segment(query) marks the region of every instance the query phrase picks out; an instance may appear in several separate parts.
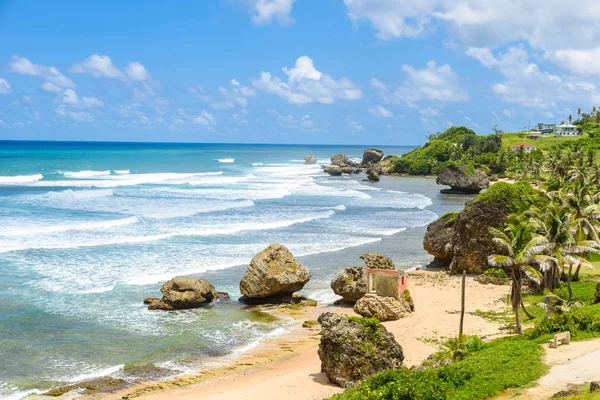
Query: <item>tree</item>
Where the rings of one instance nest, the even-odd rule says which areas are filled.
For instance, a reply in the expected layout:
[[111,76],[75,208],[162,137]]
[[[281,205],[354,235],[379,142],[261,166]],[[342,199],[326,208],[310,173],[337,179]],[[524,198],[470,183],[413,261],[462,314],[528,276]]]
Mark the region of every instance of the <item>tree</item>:
[[578,119],[582,118],[581,117],[581,112],[582,114],[581,109],[582,108],[578,108],[577,112],[578,116]]
[[569,124],[573,123],[572,122],[572,115],[569,115],[568,118]]

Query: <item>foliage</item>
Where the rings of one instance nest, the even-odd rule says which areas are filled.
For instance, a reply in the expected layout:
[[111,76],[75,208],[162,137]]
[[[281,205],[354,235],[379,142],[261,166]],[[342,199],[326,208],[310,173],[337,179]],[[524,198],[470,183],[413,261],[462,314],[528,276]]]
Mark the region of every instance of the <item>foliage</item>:
[[575,337],[581,332],[586,331],[592,332],[600,334],[600,315],[592,315],[576,311],[570,312],[552,315],[550,318],[544,318],[536,322],[534,328],[530,329],[525,332],[525,336],[530,339],[534,339],[546,334],[551,334],[568,331]]
[[460,213],[458,212],[447,212],[440,217],[440,219],[442,222],[443,220],[446,225],[449,225],[455,222],[457,219]]
[[505,271],[501,268],[490,268],[484,271],[484,275],[492,277],[500,278],[504,278],[504,279],[508,278],[508,276]]
[[521,387],[539,378],[547,370],[542,361],[543,349],[533,342],[522,340],[499,339],[489,343],[462,360],[440,367],[421,370],[413,370],[403,369],[386,371],[372,376],[356,386],[331,398],[335,400],[424,400],[455,399],[459,400],[484,399],[510,387]]
[[504,182],[498,182],[491,186],[484,192],[478,195],[473,202],[483,202],[487,203],[498,202],[506,203],[506,209],[507,213],[512,213],[524,210],[529,207],[530,204],[538,199],[540,195],[538,191],[531,187],[529,183],[520,180],[519,182],[512,184]]
[[482,339],[477,336],[472,336],[462,335],[464,336],[445,338],[447,337],[426,339],[423,342],[436,345],[438,349],[429,359],[424,362],[425,365],[437,367],[445,365],[455,361],[463,360],[463,359],[472,354],[485,348],[487,344]]

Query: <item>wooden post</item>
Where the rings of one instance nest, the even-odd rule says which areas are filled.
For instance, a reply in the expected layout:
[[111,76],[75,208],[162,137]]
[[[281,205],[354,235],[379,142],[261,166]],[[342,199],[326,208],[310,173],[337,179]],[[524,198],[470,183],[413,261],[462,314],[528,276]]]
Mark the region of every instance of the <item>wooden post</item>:
[[466,274],[466,270],[463,270],[462,278],[461,297],[461,313],[460,317],[459,336],[459,341],[462,337],[463,333],[464,318],[465,308],[465,296]]
[[546,310],[546,317],[549,318],[551,317],[551,311],[550,298],[549,296],[545,296]]

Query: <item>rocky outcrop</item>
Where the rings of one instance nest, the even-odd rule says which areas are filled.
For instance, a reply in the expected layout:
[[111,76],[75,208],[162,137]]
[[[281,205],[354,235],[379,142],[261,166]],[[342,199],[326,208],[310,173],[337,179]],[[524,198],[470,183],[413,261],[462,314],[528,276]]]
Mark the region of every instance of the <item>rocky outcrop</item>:
[[310,280],[311,275],[309,270],[295,259],[290,251],[284,246],[280,244],[272,244],[253,258],[244,275],[240,283],[240,290],[243,296],[241,300],[245,302],[254,304],[261,303],[277,302],[287,298],[291,299],[292,294],[302,289],[306,283]]
[[374,169],[369,169],[368,173],[367,174],[367,179],[368,181],[377,182],[380,180],[380,174]]
[[328,175],[336,176],[340,176],[342,175],[342,171],[340,167],[336,165],[331,165],[333,166],[327,166],[324,168],[324,172],[330,174]]
[[354,168],[348,165],[344,165],[339,167],[341,172],[345,174],[352,174],[354,170]]
[[596,287],[595,295],[593,301],[592,299],[592,304],[596,304],[600,303],[600,283],[598,283],[598,284]]
[[206,280],[201,278],[181,277],[177,277],[168,281],[161,286],[162,298],[148,298],[144,300],[150,310],[176,310],[196,308],[205,303],[213,301],[217,296],[217,292],[211,283]]
[[[472,194],[479,193],[480,191],[489,187],[489,179],[486,174],[470,165],[462,165],[457,168],[453,167],[446,167],[438,177],[435,182],[439,185],[446,185],[451,187],[452,193],[463,193]],[[448,193],[448,190],[443,190],[442,193]]]
[[396,299],[392,297],[386,297],[374,294],[368,293],[357,301],[353,308],[356,313],[366,318],[374,318],[382,322],[393,320],[397,320],[404,317],[412,311],[410,305],[401,300]]
[[360,256],[359,258],[363,260],[367,268],[372,269],[385,269],[394,270],[395,266],[393,262],[389,257],[376,253],[367,253]]
[[321,371],[325,373],[330,381],[344,387],[348,386],[378,372],[401,367],[404,357],[402,347],[395,340],[393,335],[382,325],[377,320],[348,317],[328,312],[321,315],[318,320],[321,326],[321,339],[318,352],[321,362]]
[[362,166],[366,167],[377,163],[383,158],[384,152],[380,150],[376,149],[368,149],[363,152]]
[[315,156],[307,155],[305,156],[304,157],[304,164],[307,165],[312,165],[317,163],[317,159]]
[[453,244],[455,223],[459,213],[449,213],[444,215],[437,220],[428,225],[427,230],[423,239],[423,246],[426,251],[437,259],[444,262],[448,266],[452,260],[454,253],[454,248]]
[[343,164],[348,165],[349,161],[348,157],[345,155],[341,154],[337,154],[331,157],[331,164],[334,165],[338,165]]

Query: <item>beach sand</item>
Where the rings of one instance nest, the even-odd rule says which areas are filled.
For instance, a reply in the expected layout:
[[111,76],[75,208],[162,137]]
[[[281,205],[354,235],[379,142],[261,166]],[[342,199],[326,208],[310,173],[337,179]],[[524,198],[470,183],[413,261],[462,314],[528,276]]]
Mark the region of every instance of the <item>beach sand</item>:
[[[223,399],[274,400],[303,400],[324,399],[343,390],[339,387],[328,383],[327,377],[320,371],[320,362],[317,352],[319,341],[319,327],[305,328],[301,326],[303,321],[316,319],[321,313],[329,311],[350,314],[354,314],[351,308],[324,306],[285,310],[298,321],[298,326],[283,336],[265,341],[229,364],[206,370],[202,374],[175,378],[166,381],[145,383],[111,393],[96,393],[86,397],[90,399],[107,399],[133,398],[158,400],[167,399],[188,399],[219,400]],[[383,323],[403,347],[405,358],[404,364],[408,367],[419,364],[436,350],[434,345],[420,340],[425,338],[454,336],[458,333],[460,302],[460,277],[451,277],[442,272],[417,271],[411,274],[409,289],[415,302],[416,311],[405,318]],[[474,334],[491,339],[502,335],[501,325],[471,314],[479,309],[483,311],[500,310],[506,306],[505,299],[510,286],[481,285],[468,276],[466,296],[465,334]]]

